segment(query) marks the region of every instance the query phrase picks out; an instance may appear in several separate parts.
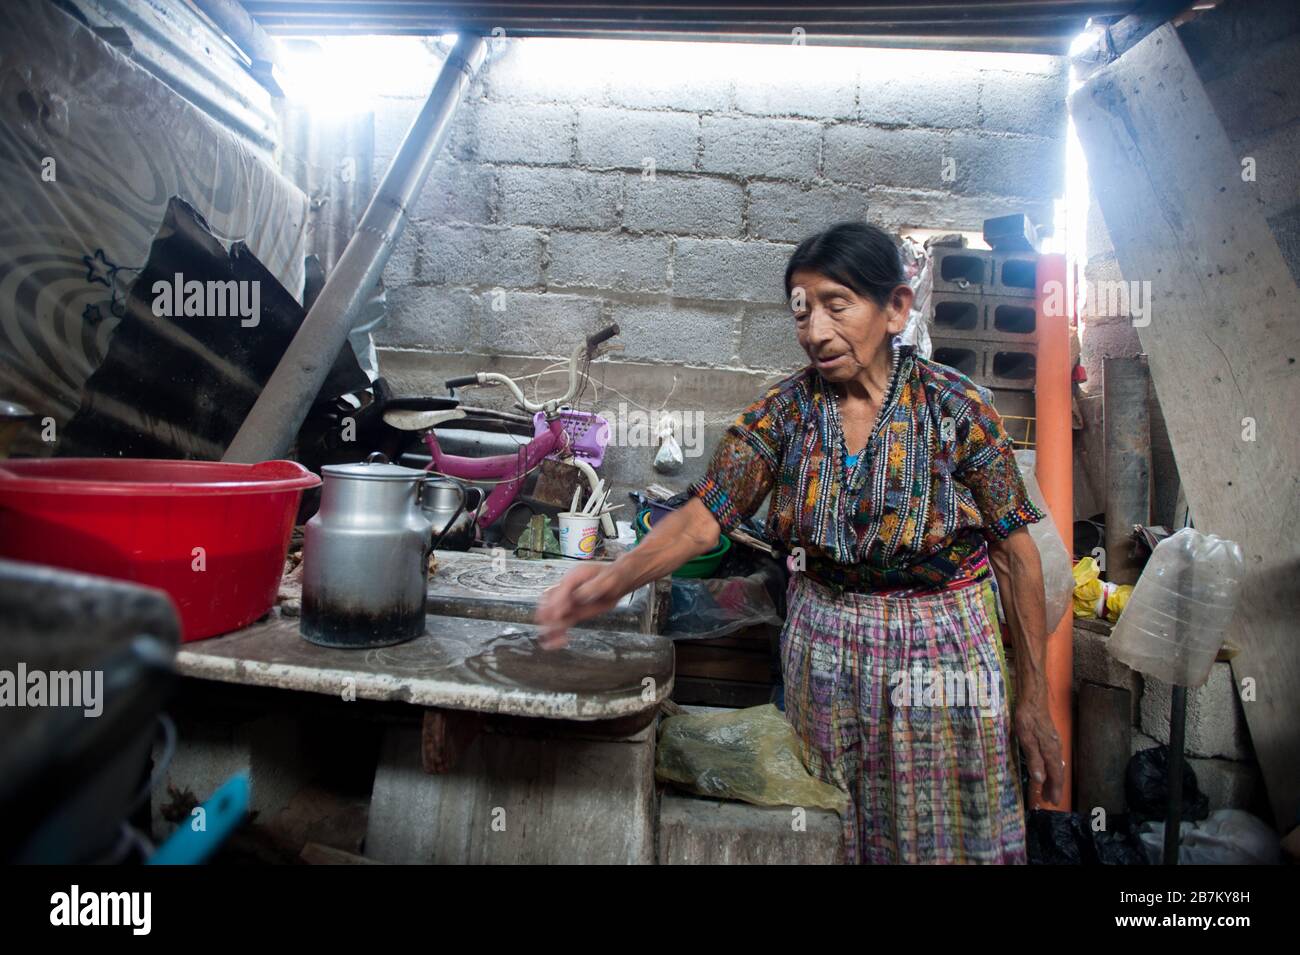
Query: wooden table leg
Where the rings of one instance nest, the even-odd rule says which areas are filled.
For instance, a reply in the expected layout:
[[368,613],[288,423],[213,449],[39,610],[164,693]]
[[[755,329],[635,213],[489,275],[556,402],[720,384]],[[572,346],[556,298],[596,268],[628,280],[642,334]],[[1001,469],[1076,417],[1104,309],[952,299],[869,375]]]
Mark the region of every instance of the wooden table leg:
[[483,728],[481,714],[430,708],[423,713],[421,737],[421,760],[424,771],[429,774],[441,774],[453,769],[464,752],[478,736]]

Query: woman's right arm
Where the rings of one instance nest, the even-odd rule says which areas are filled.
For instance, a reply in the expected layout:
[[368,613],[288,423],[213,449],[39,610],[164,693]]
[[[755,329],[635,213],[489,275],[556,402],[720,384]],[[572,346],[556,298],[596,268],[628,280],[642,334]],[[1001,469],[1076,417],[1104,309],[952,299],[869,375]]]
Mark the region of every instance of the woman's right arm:
[[720,533],[733,528],[756,511],[774,485],[784,426],[789,422],[783,414],[782,389],[778,386],[743,410],[719,442],[706,473],[688,488],[688,502],[655,524],[643,541],[610,564],[586,564],[568,573],[561,582],[544,593],[534,620],[542,628],[538,642],[546,649],[565,645],[568,628],[607,611],[628,593],[648,582],[670,574],[691,558],[711,551],[718,543]]
[[610,563],[587,564],[568,573],[561,582],[544,593],[535,620],[543,628],[538,640],[543,648],[557,648],[567,643],[567,628],[608,611],[625,595],[648,582],[669,574],[687,561],[716,547],[721,531],[719,523],[700,498],[692,496],[686,504],[657,522],[639,544]]

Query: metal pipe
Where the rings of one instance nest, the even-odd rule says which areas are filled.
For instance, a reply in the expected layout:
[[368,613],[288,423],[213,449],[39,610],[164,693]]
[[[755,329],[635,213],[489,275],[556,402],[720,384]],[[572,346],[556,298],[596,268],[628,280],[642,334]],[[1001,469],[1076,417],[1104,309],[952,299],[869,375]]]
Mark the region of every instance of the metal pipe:
[[1149,525],[1151,514],[1151,433],[1148,397],[1150,384],[1146,359],[1140,356],[1131,358],[1107,357],[1103,365],[1103,419],[1105,458],[1105,570],[1108,581],[1118,584],[1135,584],[1142,568],[1131,552],[1134,525]]
[[194,0],[195,5],[242,50],[252,63],[278,64],[278,49],[276,43],[249,14],[237,0]]
[[1167,808],[1163,856],[1163,865],[1178,865],[1183,795],[1182,790],[1184,757],[1187,687],[1174,684],[1171,689],[1170,736],[1168,749]]
[[[1051,288],[1066,288],[1066,265],[1064,255],[1040,255],[1036,270],[1036,321],[1039,332],[1037,351],[1035,391],[1036,478],[1068,553],[1073,553],[1073,481],[1071,363],[1069,356],[1069,314],[1062,315],[1053,310]],[[1049,631],[1045,664],[1051,717],[1060,737],[1066,784],[1060,803],[1035,802],[1035,808],[1069,810],[1072,804],[1073,753],[1074,741],[1071,696],[1073,665],[1073,616],[1067,611],[1059,621],[1046,620]]]
[[363,215],[357,229],[296,334],[222,459],[230,462],[253,463],[282,456],[290,450],[300,428],[360,310],[380,278],[387,261],[405,227],[411,206],[418,196],[448,132],[452,118],[487,51],[481,36],[461,35],[444,63],[431,93],[407,133],[398,153]]

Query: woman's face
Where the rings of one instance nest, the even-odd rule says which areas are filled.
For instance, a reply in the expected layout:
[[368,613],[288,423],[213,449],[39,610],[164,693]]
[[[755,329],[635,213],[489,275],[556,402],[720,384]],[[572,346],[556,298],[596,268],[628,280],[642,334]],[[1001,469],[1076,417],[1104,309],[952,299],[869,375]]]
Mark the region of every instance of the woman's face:
[[794,315],[799,343],[824,378],[834,382],[850,381],[876,362],[881,352],[888,349],[890,337],[904,329],[912,300],[912,290],[906,285],[896,286],[883,309],[871,299],[815,271],[801,269],[792,274],[790,305]]

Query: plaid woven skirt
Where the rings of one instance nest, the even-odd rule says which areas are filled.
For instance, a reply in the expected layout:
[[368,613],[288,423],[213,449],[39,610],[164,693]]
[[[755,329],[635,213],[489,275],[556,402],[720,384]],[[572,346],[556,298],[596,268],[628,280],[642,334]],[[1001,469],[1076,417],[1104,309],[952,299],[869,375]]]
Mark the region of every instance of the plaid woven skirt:
[[796,572],[790,584],[788,613],[781,640],[786,715],[800,740],[804,762],[811,774],[848,792],[851,801],[843,832],[848,863],[1025,863],[1025,821],[1002,645],[993,586],[987,581],[927,596],[894,596],[835,591]]

